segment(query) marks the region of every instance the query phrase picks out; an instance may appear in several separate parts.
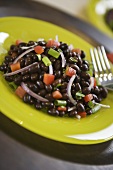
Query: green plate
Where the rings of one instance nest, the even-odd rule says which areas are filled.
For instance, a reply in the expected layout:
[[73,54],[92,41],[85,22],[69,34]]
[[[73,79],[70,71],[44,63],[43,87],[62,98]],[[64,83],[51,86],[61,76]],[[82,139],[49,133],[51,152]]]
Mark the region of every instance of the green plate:
[[[113,105],[112,103],[113,93],[109,93],[108,98],[104,100],[103,104],[108,104],[112,107],[109,109],[102,109],[98,112],[90,116],[83,118],[79,120],[75,118],[63,117],[53,117],[43,112],[39,111],[28,105],[22,102],[11,90],[8,86],[6,81],[3,78],[2,74],[0,74],[0,111],[5,115],[18,124],[23,127],[35,133],[54,140],[67,143],[74,144],[94,144],[104,142],[113,138],[113,128],[112,124],[113,120]],[[79,37],[73,34],[66,30],[52,24],[42,21],[34,19],[18,17],[9,17],[5,18],[0,18],[0,32],[8,33],[9,37],[5,41],[3,45],[8,50],[10,45],[16,41],[17,39],[21,39],[25,41],[33,40],[37,40],[39,38],[44,38],[47,40],[50,38],[54,38],[56,34],[59,36],[59,40],[66,42],[69,44],[73,44],[76,48],[80,47],[82,49],[86,52],[87,56],[89,56],[89,50],[91,45],[86,42]],[[1,55],[1,62],[3,59],[3,55]]]
[[[100,4],[102,0],[89,0],[89,2],[87,8],[87,14],[89,19],[91,23],[103,32],[107,34],[111,37],[113,37],[113,31],[111,30],[110,30],[109,26],[105,23],[104,16],[105,15],[101,13],[100,15],[97,11],[98,11],[97,9],[99,5],[100,7]],[[108,0],[104,0],[102,1],[106,1]]]

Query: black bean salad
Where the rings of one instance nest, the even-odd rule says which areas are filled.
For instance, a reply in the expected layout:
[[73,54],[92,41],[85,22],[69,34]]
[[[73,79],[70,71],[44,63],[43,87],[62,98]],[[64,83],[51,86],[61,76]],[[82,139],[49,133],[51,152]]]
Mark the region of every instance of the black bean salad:
[[67,43],[58,41],[58,36],[54,39],[50,39],[46,41],[43,39],[39,39],[36,41],[22,42],[21,40],[17,40],[15,44],[10,46],[8,53],[5,57],[4,60],[0,66],[0,71],[2,72],[5,79],[14,90],[16,95],[18,96],[26,103],[34,106],[37,110],[46,109],[48,114],[55,116],[63,117],[64,116],[75,117],[79,119],[96,112],[102,107],[110,107],[107,105],[99,104],[103,99],[107,97],[108,92],[106,88],[100,85],[96,79],[94,73],[92,63],[86,60],[86,55],[84,51],[78,48],[74,48],[73,45],[68,45]]

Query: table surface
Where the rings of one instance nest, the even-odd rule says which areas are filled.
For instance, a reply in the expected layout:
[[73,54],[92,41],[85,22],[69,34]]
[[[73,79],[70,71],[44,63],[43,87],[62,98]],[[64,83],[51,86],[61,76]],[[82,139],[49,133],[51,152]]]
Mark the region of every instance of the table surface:
[[[0,114],[0,170],[29,170],[39,170],[43,169],[56,170],[62,169],[61,170],[77,170],[81,169],[88,170],[109,170],[113,169],[113,144],[112,140],[101,144],[91,145],[73,145],[54,141],[35,134],[25,129],[18,125],[1,113]],[[75,28],[71,24],[71,27],[67,26],[65,22],[65,17],[67,19],[66,23],[71,18],[63,12],[55,10],[54,8],[50,8],[47,6],[38,2],[34,1],[21,0],[17,1],[13,0],[0,0],[0,17],[9,16],[23,16],[36,18],[45,20],[61,26],[75,33],[77,32]],[[61,18],[64,18],[64,25],[62,25]],[[47,10],[50,13],[46,13]],[[53,20],[55,16],[56,20]]]

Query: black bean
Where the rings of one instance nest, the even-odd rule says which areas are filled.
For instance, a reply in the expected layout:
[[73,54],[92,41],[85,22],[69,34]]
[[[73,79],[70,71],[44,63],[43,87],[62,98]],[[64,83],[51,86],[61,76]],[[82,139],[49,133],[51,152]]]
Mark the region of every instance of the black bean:
[[67,84],[67,82],[63,82],[60,87],[62,89],[66,89],[67,87],[68,82]]
[[39,91],[38,94],[39,95],[44,97],[47,93],[45,89],[43,89]]
[[27,74],[23,76],[22,79],[24,82],[30,80],[30,76],[31,75]]
[[55,57],[50,56],[50,58],[49,58],[52,63],[54,63],[56,61]]
[[45,87],[43,82],[39,80],[37,81],[36,82],[36,83],[39,89],[44,89],[44,87]]
[[44,108],[48,108],[49,109],[54,108],[54,104],[51,102],[42,102],[42,107]]
[[93,99],[96,101],[94,102],[98,102],[98,98],[97,95],[93,94]]
[[78,56],[78,60],[77,64],[80,68],[81,66],[83,62],[83,61],[79,55]]
[[35,62],[39,61],[39,60],[36,54],[33,54],[32,58],[33,62]]
[[48,109],[48,114],[52,115],[53,116],[58,116],[59,115],[59,111],[57,109],[53,108],[52,109]]
[[10,56],[5,56],[5,61],[12,62],[13,60],[14,59]]
[[89,87],[89,82],[88,82],[84,80],[81,81],[81,86],[84,87]]
[[18,47],[21,48],[19,47],[27,46],[27,43],[23,42],[19,43]]
[[20,85],[22,80],[22,76],[18,76],[14,78],[14,82],[16,85]]
[[29,41],[27,45],[28,46],[36,45],[35,44],[35,42],[33,41]]
[[25,65],[25,59],[23,58],[20,59],[20,65],[22,69]]
[[29,73],[29,70],[28,69],[23,71],[22,70],[21,75],[25,75]]
[[79,83],[76,83],[75,86],[75,90],[77,91],[81,91],[81,87]]
[[61,48],[63,50],[67,49],[68,47],[69,46],[65,43],[63,43],[58,47]]
[[35,108],[38,110],[42,109],[42,105],[38,102],[35,104]]
[[90,79],[90,74],[86,72],[81,72],[81,76],[84,80],[88,81],[86,80]]
[[39,63],[38,63],[35,65],[30,67],[29,70],[30,73],[37,73],[35,72],[40,73],[41,72]]
[[54,69],[56,70],[60,70],[61,66],[61,64],[60,60],[56,60],[56,62],[54,64]]
[[10,50],[13,50],[14,49],[16,45],[11,45],[10,48]]
[[33,104],[34,102],[33,98],[31,98],[33,97],[28,94],[25,94],[23,98],[23,101],[26,103]]
[[25,60],[25,66],[27,66],[31,64],[32,64],[32,59],[29,57],[28,56]]
[[80,74],[81,71],[79,67],[75,64],[69,66],[76,70],[76,73],[79,74]]
[[97,94],[95,95],[99,95],[100,91],[99,87],[97,86],[96,86],[92,89],[92,93]]
[[5,80],[9,82],[12,82],[14,80],[13,76],[5,76]]
[[83,60],[83,64],[86,64],[89,68],[89,62],[87,60]]
[[38,41],[38,45],[43,46],[47,45],[46,44],[46,41]]
[[17,52],[18,54],[19,55],[23,53],[23,51],[20,47]]
[[86,111],[87,115],[91,115],[92,113],[92,109],[87,109]]
[[60,70],[56,70],[54,74],[56,79],[61,77],[61,71]]
[[32,74],[31,73],[30,79],[31,77],[31,81],[36,81],[38,78],[38,74],[36,73]]
[[51,92],[53,88],[52,85],[45,85],[45,88],[47,92]]
[[54,98],[53,98],[51,93],[47,93],[45,96],[45,98],[49,100],[51,102],[55,101],[54,100]]
[[62,79],[56,79],[55,81],[54,79],[53,85],[54,87],[57,86],[57,85],[62,83]]
[[91,91],[89,87],[85,87],[82,89],[82,93],[85,95],[89,94]]
[[80,76],[76,75],[74,82],[76,83],[80,83]]
[[75,117],[77,113],[77,111],[75,110],[71,110],[73,111],[68,112],[68,116],[71,117]]
[[62,98],[63,100],[67,100],[68,98],[68,94],[66,93],[62,93]]
[[29,88],[34,92],[38,93],[39,91],[39,89],[37,85],[33,83],[29,82],[28,85]]
[[48,70],[48,66],[47,66],[43,63],[41,63],[40,66],[41,70],[45,71],[46,73]]
[[59,111],[59,116],[62,117],[65,115],[65,111]]
[[3,65],[0,65],[0,71],[1,71],[4,72],[2,71],[6,72],[7,71],[7,67]]
[[80,55],[82,59],[86,57],[86,55],[84,51],[82,49],[81,51],[81,55]]
[[66,93],[67,91],[67,89],[61,89],[60,92],[62,93]]
[[85,108],[83,104],[81,103],[77,103],[76,107],[77,107],[78,112],[84,112],[85,110]]
[[108,90],[104,87],[103,86],[101,94],[102,98],[106,98],[108,93]]
[[89,69],[88,65],[86,64],[82,64],[81,66],[81,70],[84,71],[88,71]]

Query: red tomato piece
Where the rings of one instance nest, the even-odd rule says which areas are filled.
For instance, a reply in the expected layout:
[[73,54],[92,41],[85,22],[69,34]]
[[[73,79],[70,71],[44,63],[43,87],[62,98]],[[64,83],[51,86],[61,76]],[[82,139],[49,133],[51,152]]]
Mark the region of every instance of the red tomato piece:
[[52,93],[53,98],[58,99],[62,98],[62,94],[57,90]]
[[45,73],[43,78],[43,82],[47,85],[48,85],[52,84],[55,78],[55,76],[51,74],[47,74]]
[[21,40],[16,40],[15,44],[16,42],[16,45],[18,45],[23,41]]
[[34,49],[37,54],[42,54],[44,51],[43,47],[41,46],[35,46]]
[[15,94],[21,98],[23,98],[26,93],[26,92],[21,86],[17,86],[19,87],[15,90]]
[[10,66],[12,72],[13,72],[20,69],[21,67],[20,66],[20,62],[16,62],[18,63],[12,64]]
[[74,48],[73,50],[72,48],[72,52],[76,52],[77,54],[81,54],[81,50],[78,48]]
[[94,80],[94,87],[96,87],[97,83],[95,77]]
[[56,109],[59,111],[66,111],[68,109],[64,106],[60,106]]
[[76,75],[76,70],[70,67],[67,67],[66,70],[65,74],[68,76],[73,77],[71,76]]
[[46,47],[55,47],[53,46],[57,47],[61,44],[60,43],[54,40],[49,40],[46,45]]
[[83,118],[86,117],[87,113],[85,112],[79,112],[78,115],[79,115]]
[[93,99],[93,95],[91,94],[89,94],[84,97],[85,102],[88,102],[92,100]]

